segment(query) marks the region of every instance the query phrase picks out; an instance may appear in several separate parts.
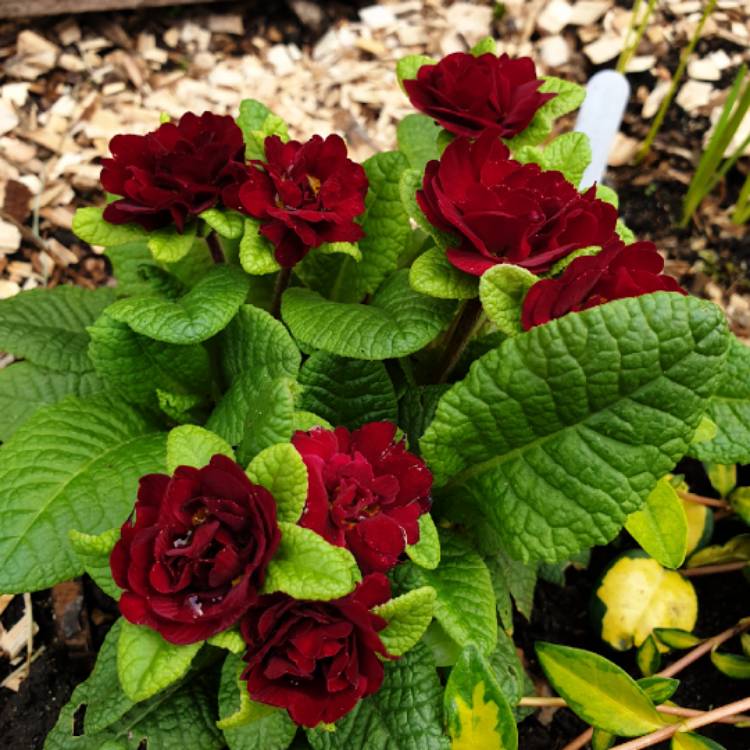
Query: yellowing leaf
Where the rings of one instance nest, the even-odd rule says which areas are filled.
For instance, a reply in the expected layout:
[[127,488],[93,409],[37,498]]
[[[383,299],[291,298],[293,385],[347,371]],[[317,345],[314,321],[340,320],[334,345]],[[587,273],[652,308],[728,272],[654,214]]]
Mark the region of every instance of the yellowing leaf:
[[502,748],[501,739],[496,727],[498,722],[499,710],[497,704],[485,700],[485,687],[483,682],[478,682],[474,688],[471,705],[466,704],[460,696],[455,697],[460,727],[458,734],[454,735],[451,729],[452,742],[451,746],[452,750],[476,750],[476,748]]

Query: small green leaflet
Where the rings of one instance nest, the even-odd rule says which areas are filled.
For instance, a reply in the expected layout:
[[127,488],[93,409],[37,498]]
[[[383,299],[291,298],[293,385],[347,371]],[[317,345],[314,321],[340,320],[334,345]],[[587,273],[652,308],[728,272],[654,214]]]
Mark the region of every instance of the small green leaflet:
[[139,626],[123,620],[117,648],[117,671],[120,683],[126,695],[136,703],[149,698],[183,677],[187,672],[194,657],[203,643],[180,646],[169,643],[156,631],[146,627]]
[[71,286],[59,286],[53,289],[36,289],[20,293],[10,298],[0,301],[0,350],[31,362],[36,365],[61,372],[85,373],[93,369],[87,353],[89,338],[86,329],[115,298],[113,290],[104,288],[93,291]]
[[729,465],[714,463],[706,463],[705,468],[711,485],[719,494],[723,498],[728,497],[737,484],[737,468],[735,464]]
[[305,505],[308,489],[308,475],[306,466],[297,450],[289,443],[282,443],[267,448],[258,453],[249,464],[247,471],[251,481],[264,487],[271,493],[276,503],[278,520],[295,523],[299,520]]
[[426,569],[433,570],[438,566],[441,556],[440,544],[437,529],[431,516],[428,512],[419,517],[419,540],[414,545],[407,545],[406,550],[407,556],[418,566]]
[[712,650],[711,655],[711,661],[718,670],[729,677],[735,679],[746,680],[750,680],[750,659],[746,656]]
[[670,648],[679,650],[692,648],[702,642],[701,639],[688,631],[672,628],[654,628],[653,632],[658,641]]
[[637,683],[656,706],[669,700],[674,694],[679,686],[679,680],[655,676],[640,678]]
[[518,750],[518,734],[515,720],[508,702],[489,665],[475,646],[469,645],[464,649],[447,682],[444,700],[446,720],[452,741],[450,750]]
[[422,172],[428,161],[439,159],[439,153],[437,147],[437,138],[440,128],[432,119],[422,114],[408,114],[397,125],[397,137],[399,149],[406,157],[411,168]]
[[433,58],[423,55],[409,55],[398,61],[396,69],[397,77],[399,84],[404,92],[403,81],[405,80],[416,79],[419,68],[425,65],[434,65],[437,61]]
[[515,158],[523,163],[537,163],[545,170],[553,170],[561,172],[566,179],[574,185],[578,186],[587,167],[591,160],[591,150],[588,137],[584,133],[576,132],[571,132],[560,135],[543,148],[529,146],[518,149],[515,153]]
[[264,449],[278,443],[284,443],[290,440],[292,436],[295,409],[294,402],[295,394],[293,381],[287,378],[264,382],[254,393],[250,394],[243,437],[238,447],[238,460],[242,463],[246,463]]
[[230,651],[232,654],[241,655],[246,649],[246,645],[237,627],[235,627],[221,632],[207,639],[207,643],[212,646]]
[[516,706],[524,695],[533,695],[535,692],[533,683],[523,667],[514,642],[503,630],[499,630],[497,647],[487,658],[489,663],[492,668],[494,676],[513,711],[517,721],[521,720],[532,713],[532,709]]
[[471,54],[476,57],[486,54],[497,55],[497,49],[494,37],[489,36],[482,39],[473,46],[470,51]]
[[187,225],[181,233],[174,226],[155,230],[149,234],[148,246],[155,260],[161,264],[176,263],[185,257],[190,251],[195,241],[197,225],[193,222]]
[[523,268],[509,264],[497,264],[482,275],[479,282],[479,294],[485,313],[501,332],[509,336],[513,336],[523,331],[521,324],[521,311],[524,297],[531,287],[539,280],[537,276]]
[[421,638],[432,619],[436,597],[436,591],[428,585],[408,592],[374,608],[373,612],[388,621],[387,627],[383,630],[379,631],[379,635],[389,654],[396,656],[401,656],[411,649]]
[[478,292],[477,278],[461,271],[450,264],[443,249],[439,248],[431,248],[422,254],[415,260],[410,269],[409,280],[412,289],[422,294],[443,299],[470,299],[476,297]]
[[280,546],[269,565],[263,593],[284,592],[297,599],[328,600],[343,597],[353,590],[361,575],[354,559],[347,549],[332,545],[312,530],[281,521],[279,525],[282,535]]
[[275,257],[273,245],[260,233],[260,222],[249,217],[245,217],[244,229],[239,249],[239,259],[243,269],[250,275],[263,275],[273,273],[279,270],[280,266]]
[[120,537],[120,528],[114,528],[97,535],[84,534],[71,528],[68,533],[72,549],[86,572],[104,592],[115,599],[119,598],[120,590],[114,582],[111,574],[110,563],[110,554],[115,544]]
[[250,284],[242,270],[232,266],[223,265],[212,268],[192,289],[175,301],[142,295],[120,300],[107,308],[108,314],[115,319],[127,324],[137,333],[166,343],[179,344],[192,344],[202,342],[220,331],[230,322],[245,299]]
[[666,723],[643,690],[624,670],[598,654],[580,649],[542,642],[537,642],[536,651],[541,667],[554,688],[580,718],[596,727],[619,736],[630,737],[639,736],[661,728]]
[[182,425],[171,430],[167,438],[166,460],[168,473],[172,474],[178,466],[184,465],[199,468],[207,466],[214,455],[219,454],[234,458],[231,446],[221,438],[208,430],[194,425]]
[[288,132],[287,127],[283,120],[259,101],[252,99],[246,99],[241,102],[237,119],[237,123],[243,133],[246,146],[246,158],[265,160],[265,150],[264,146],[265,138],[271,135],[278,135],[284,143],[288,138]]
[[242,237],[245,229],[244,216],[236,211],[230,210],[222,210],[213,208],[202,212],[199,216],[218,234],[228,239],[238,239]]
[[147,240],[149,234],[138,224],[112,224],[103,219],[104,207],[86,207],[77,209],[74,215],[72,225],[73,232],[81,239],[93,245],[108,246],[114,246],[134,242]]
[[409,285],[407,270],[401,270],[388,278],[373,297],[370,305],[350,304],[329,302],[314,292],[297,288],[287,289],[282,300],[282,317],[296,338],[311,347],[349,358],[377,360],[405,356],[422,348],[433,340],[450,321],[456,304],[452,301],[434,299],[414,292]]
[[649,677],[654,675],[661,667],[661,655],[658,643],[653,634],[650,634],[637,649],[636,658],[636,662],[642,675]]
[[695,552],[688,560],[687,567],[690,568],[735,562],[750,562],[750,533],[737,535],[722,545],[712,545]]
[[222,683],[227,679],[231,679],[236,693],[239,697],[239,706],[235,711],[224,716],[217,722],[217,727],[223,730],[238,728],[258,721],[280,711],[268,705],[261,704],[251,700],[246,685],[240,678],[245,665],[241,660],[230,654],[225,660],[222,670]]

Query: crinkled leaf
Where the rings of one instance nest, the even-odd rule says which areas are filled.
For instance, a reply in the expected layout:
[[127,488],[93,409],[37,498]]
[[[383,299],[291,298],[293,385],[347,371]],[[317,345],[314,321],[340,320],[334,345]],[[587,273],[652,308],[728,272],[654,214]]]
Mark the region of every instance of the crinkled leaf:
[[519,721],[532,713],[530,709],[516,706],[523,696],[535,694],[534,684],[524,669],[514,642],[502,629],[498,631],[498,642],[494,651],[487,657],[496,679],[501,689],[513,711]]
[[486,314],[501,332],[509,336],[513,336],[523,331],[521,324],[521,311],[524,297],[531,287],[538,281],[538,277],[525,269],[518,266],[507,264],[497,264],[485,272],[479,280],[479,296]]
[[183,394],[157,389],[156,393],[159,409],[176,424],[192,424],[204,421],[203,418],[198,416],[198,409],[205,400],[204,396],[197,394]]
[[218,234],[228,239],[240,239],[243,235],[245,226],[244,221],[245,217],[236,211],[226,209],[224,210],[213,208],[202,212],[199,216]]
[[190,392],[208,392],[211,380],[211,370],[208,353],[205,348],[198,344],[181,346],[160,342],[134,332],[127,324],[117,321],[106,312],[87,330],[90,336],[89,355],[101,380],[120,392],[127,400],[144,405],[154,405],[157,389],[183,393]]
[[270,492],[276,503],[278,520],[295,523],[299,520],[306,502],[308,489],[308,479],[307,468],[299,453],[290,443],[281,443],[265,449],[256,455],[249,464],[247,471],[251,481],[264,487]]
[[239,253],[239,259],[243,269],[251,275],[263,275],[277,272],[281,267],[275,258],[274,246],[260,232],[260,221],[245,216],[244,231],[240,242]]
[[123,619],[117,649],[117,673],[124,692],[131,700],[138,702],[146,700],[183,677],[187,672],[194,657],[202,645],[201,642],[188,645],[177,645],[167,642],[158,632],[147,627],[135,625]]
[[207,643],[212,646],[230,651],[232,654],[241,655],[246,649],[246,645],[237,626],[233,628],[223,631],[207,639]]
[[518,750],[518,733],[515,719],[507,700],[490,666],[474,645],[469,645],[462,652],[448,679],[444,699],[446,721],[452,741],[450,750]]
[[449,389],[450,385],[444,384],[443,385],[409,386],[399,402],[399,424],[407,435],[410,450],[419,454],[419,442],[427,427],[432,420],[439,401],[443,394]]
[[0,301],[0,350],[30,361],[34,364],[57,371],[83,373],[93,369],[87,353],[89,338],[86,329],[114,299],[114,290],[103,288],[93,291],[71,286],[60,286],[53,289],[34,289]]
[[412,289],[423,294],[444,299],[470,299],[477,296],[479,287],[477,278],[461,271],[450,264],[444,251],[439,248],[431,248],[417,258],[412,265],[409,274],[409,281]]
[[209,464],[210,460],[214,455],[219,454],[234,458],[231,446],[222,438],[206,429],[195,425],[183,425],[170,430],[167,439],[166,457],[167,471],[171,475],[179,465],[201,468]]
[[438,566],[441,556],[440,544],[437,529],[431,516],[428,512],[419,517],[419,540],[414,544],[406,546],[406,555],[417,565],[425,569],[434,570]]
[[299,382],[303,387],[297,403],[300,408],[317,414],[333,424],[354,429],[367,422],[380,421],[397,421],[397,404],[394,388],[383,362],[349,359],[325,352],[316,352],[307,359],[299,373]]
[[421,638],[433,617],[436,593],[432,587],[425,586],[406,593],[374,608],[373,612],[388,621],[388,626],[378,634],[390,655],[401,656],[411,649]]
[[314,750],[449,750],[450,744],[442,731],[442,689],[433,660],[426,646],[419,644],[398,661],[386,663],[384,683],[379,691],[358,703],[355,708],[335,725],[335,731],[307,730],[307,737]]
[[353,590],[361,575],[354,559],[347,549],[332,545],[312,530],[283,521],[278,523],[282,534],[280,546],[269,565],[263,593],[281,591],[297,599],[328,600],[343,597]]
[[537,567],[514,559],[501,549],[498,553],[485,559],[491,573],[497,603],[498,613],[504,628],[512,634],[513,629],[511,596],[518,610],[527,620],[531,620],[537,577]]
[[287,378],[264,382],[249,398],[243,437],[238,447],[238,458],[242,463],[246,463],[263,450],[278,443],[285,443],[291,439],[294,422],[294,399],[293,381]]
[[0,369],[0,441],[4,442],[40,408],[56,403],[69,395],[85,397],[108,390],[107,385],[93,372],[60,372],[44,368],[23,360]]
[[599,246],[587,246],[573,251],[555,263],[548,272],[548,276],[559,276],[576,258],[584,256],[590,256],[598,254],[603,249]]
[[104,592],[115,599],[119,598],[120,590],[113,580],[110,567],[110,554],[115,544],[120,537],[120,528],[114,528],[97,535],[86,534],[72,529],[68,532],[71,546],[81,565],[85,571]]
[[596,727],[620,736],[629,737],[645,734],[665,726],[665,722],[641,687],[621,668],[598,654],[580,649],[538,641],[536,651],[543,671],[559,695],[565,699],[568,705],[580,718]]
[[113,224],[106,221],[103,217],[104,207],[85,207],[77,209],[74,215],[72,225],[73,232],[81,239],[93,245],[113,246],[147,239],[148,235],[145,229],[136,224]]
[[316,293],[297,288],[287,289],[282,300],[282,316],[296,338],[309,346],[343,356],[358,359],[385,359],[404,356],[419,350],[432,341],[448,323],[452,316],[455,305],[452,301],[434,299],[414,292],[409,286],[407,269],[394,274],[385,281],[368,305],[329,302]]
[[423,55],[408,55],[398,61],[396,68],[397,77],[399,84],[403,91],[403,81],[417,78],[418,69],[424,65],[435,65],[436,59]]
[[165,227],[151,232],[148,237],[148,246],[154,258],[157,262],[166,264],[178,262],[190,252],[196,237],[197,223],[193,222],[184,227],[183,232],[179,232],[175,227]]
[[619,196],[615,190],[605,185],[597,184],[596,187],[596,197],[601,200],[612,205],[617,209],[619,206]]
[[326,420],[312,412],[297,410],[294,414],[294,419],[293,432],[300,431],[306,432],[316,427],[322,427],[325,429],[333,429],[333,426]]
[[[460,516],[489,542],[501,543],[518,560],[561,560],[589,546],[608,542],[620,529],[627,515],[638,509],[659,478],[669,471],[684,453],[720,375],[727,344],[727,331],[723,313],[713,304],[676,294],[660,293],[617,301],[561,318],[509,339],[474,363],[467,378],[445,393],[420,446],[444,498],[460,497]],[[444,508],[455,513],[457,504]]]
[[518,160],[526,163],[533,162],[538,164],[545,170],[553,170],[561,172],[566,179],[574,185],[578,186],[592,157],[590,144],[588,136],[580,132],[569,132],[558,136],[542,149],[535,147],[526,147],[518,150],[515,155]]
[[278,712],[279,710],[271,706],[255,702],[250,699],[246,683],[240,679],[245,663],[231,654],[225,660],[222,670],[220,690],[230,690],[229,684],[233,685],[236,697],[240,700],[230,702],[239,704],[234,712],[223,714],[217,724],[218,728],[222,730],[229,730],[241,727],[260,720]]
[[329,243],[325,243],[315,248],[315,252],[325,255],[342,255],[350,257],[357,262],[361,261],[362,255],[358,245],[350,242],[333,242]]
[[259,101],[252,99],[246,99],[241,102],[237,119],[237,123],[243,133],[246,146],[246,158],[265,161],[265,151],[264,146],[265,138],[271,135],[277,135],[285,142],[288,138],[288,131],[285,122]]
[[437,146],[437,138],[440,128],[432,119],[422,114],[413,113],[408,115],[401,120],[397,127],[397,137],[399,150],[405,155],[411,168],[419,171],[423,171],[428,161],[439,159],[439,154]]
[[106,395],[99,395],[86,399],[68,398],[55,405],[41,409],[24,424],[0,450],[0,591],[11,592],[37,590],[80,574],[83,570],[68,541],[68,530],[74,528],[84,533],[97,534],[121,524],[132,509],[139,479],[143,474],[164,470],[164,437],[153,423],[127,405]]
[[107,308],[108,315],[127,324],[136,332],[159,341],[175,344],[192,344],[204,341],[219,332],[230,322],[245,299],[248,289],[248,279],[241,270],[233,266],[221,265],[213,268],[191,289],[182,297],[173,301],[150,296],[138,296],[120,300]]

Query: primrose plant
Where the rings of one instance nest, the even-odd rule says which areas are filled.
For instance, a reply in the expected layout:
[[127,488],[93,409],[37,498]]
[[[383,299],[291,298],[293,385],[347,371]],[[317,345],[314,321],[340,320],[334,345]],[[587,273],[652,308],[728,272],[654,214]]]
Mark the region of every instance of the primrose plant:
[[[0,303],[0,348],[20,360],[1,371],[0,591],[34,591],[85,573],[118,602],[121,615],[104,640],[94,672],[75,691],[46,742],[46,748],[283,750],[291,745],[324,750],[371,748],[515,748],[523,698],[532,690],[511,642],[511,595],[527,614],[539,563],[563,566],[591,547],[611,541],[683,455],[737,442],[709,418],[728,363],[746,356],[731,339],[718,307],[688,295],[667,275],[654,244],[637,241],[618,218],[616,195],[603,186],[577,191],[590,149],[580,132],[551,136],[554,122],[581,104],[583,89],[557,78],[538,78],[531,60],[497,56],[489,39],[468,54],[406,58],[397,65],[400,84],[417,110],[398,126],[398,148],[356,164],[339,135],[290,141],[285,123],[259,101],[243,101],[238,117],[187,113],[147,134],[115,136],[100,176],[108,203],[77,210],[73,229],[82,240],[105,247],[117,284],[92,291],[69,287],[29,291]],[[643,722],[611,721],[606,729],[629,737],[662,721],[645,692],[629,683],[648,716]],[[642,523],[636,539],[648,545],[659,527]],[[546,669],[558,653],[549,647],[541,655]]]

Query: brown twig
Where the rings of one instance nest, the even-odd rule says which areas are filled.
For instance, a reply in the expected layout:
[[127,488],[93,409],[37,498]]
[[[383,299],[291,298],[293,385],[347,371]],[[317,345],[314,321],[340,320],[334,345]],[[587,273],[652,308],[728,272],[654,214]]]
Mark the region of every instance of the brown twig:
[[31,666],[33,650],[34,626],[32,603],[30,593],[24,593],[23,597],[25,612],[28,622],[27,638],[26,657],[24,676],[28,678]]
[[696,494],[688,491],[678,490],[677,493],[681,498],[697,504],[718,508],[724,510],[731,510],[731,506],[725,501]]
[[291,276],[291,268],[281,268],[276,279],[271,307],[271,314],[278,319],[280,317],[281,299],[284,292],[288,286]]
[[437,370],[438,374],[438,383],[445,383],[455,367],[469,342],[481,325],[485,318],[482,305],[477,297],[464,302],[449,332]]
[[682,569],[680,572],[686,578],[706,575],[710,575],[738,571],[749,565],[750,563],[745,561],[741,562],[735,562],[723,564],[701,566],[693,568]]
[[212,230],[205,238],[213,261],[216,264],[221,264],[225,262],[225,258],[222,246],[217,234]]

